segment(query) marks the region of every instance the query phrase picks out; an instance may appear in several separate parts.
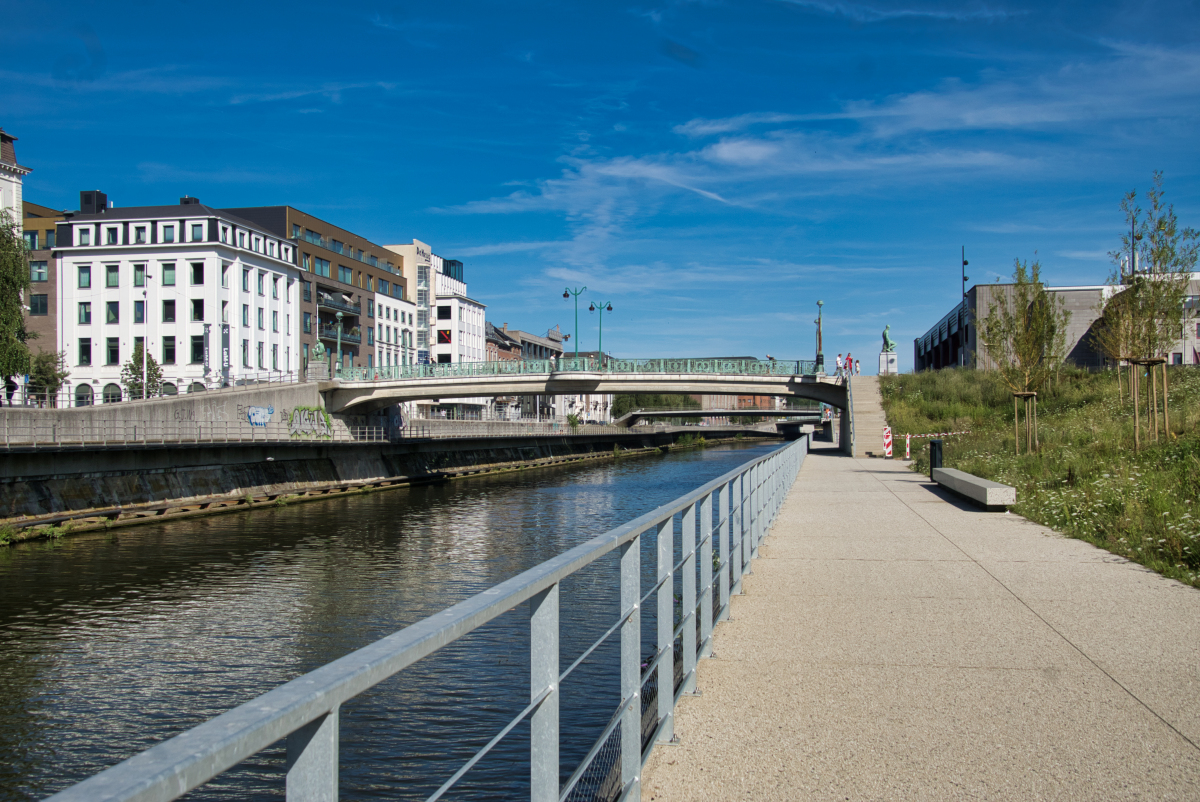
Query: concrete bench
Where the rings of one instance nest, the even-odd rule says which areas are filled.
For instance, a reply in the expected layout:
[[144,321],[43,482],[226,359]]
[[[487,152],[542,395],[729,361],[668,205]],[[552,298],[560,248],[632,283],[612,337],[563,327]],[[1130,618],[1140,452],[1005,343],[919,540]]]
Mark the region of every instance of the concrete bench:
[[932,480],[941,486],[988,509],[999,510],[1016,503],[1016,492],[1014,487],[983,479],[956,469],[936,468],[931,471]]

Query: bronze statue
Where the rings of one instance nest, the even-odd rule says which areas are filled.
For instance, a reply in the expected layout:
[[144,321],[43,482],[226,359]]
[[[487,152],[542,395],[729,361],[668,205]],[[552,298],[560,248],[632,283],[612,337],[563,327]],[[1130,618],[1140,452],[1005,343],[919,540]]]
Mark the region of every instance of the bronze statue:
[[893,353],[897,344],[894,340],[891,339],[889,334],[890,330],[890,325],[887,325],[882,333],[883,343],[882,353]]

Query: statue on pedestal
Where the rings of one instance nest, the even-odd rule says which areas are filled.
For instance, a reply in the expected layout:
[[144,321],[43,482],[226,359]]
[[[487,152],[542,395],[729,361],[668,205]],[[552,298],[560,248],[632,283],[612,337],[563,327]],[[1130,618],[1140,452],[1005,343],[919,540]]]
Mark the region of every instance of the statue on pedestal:
[[890,325],[886,325],[882,334],[883,342],[883,347],[881,353],[893,353],[897,344],[890,336]]

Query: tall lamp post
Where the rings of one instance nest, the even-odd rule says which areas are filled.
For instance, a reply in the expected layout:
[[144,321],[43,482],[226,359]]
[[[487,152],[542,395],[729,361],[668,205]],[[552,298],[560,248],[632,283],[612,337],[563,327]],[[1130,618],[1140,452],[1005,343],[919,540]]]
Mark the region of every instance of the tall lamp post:
[[336,314],[337,325],[338,329],[337,334],[337,360],[336,365],[338,374],[340,374],[342,363],[342,346],[341,342],[342,338],[342,327],[343,313],[339,311]]
[[148,387],[148,359],[149,337],[149,310],[148,295],[149,283],[152,277],[147,269],[144,274],[145,287],[143,290],[143,315],[144,335],[142,339],[143,351],[142,378],[142,394],[143,400],[149,398]]
[[816,365],[816,373],[824,373],[823,338],[822,313],[824,304],[823,300],[817,300],[818,310],[818,318],[815,322],[817,326],[817,342]]
[[565,300],[575,295],[575,329],[574,333],[575,341],[575,349],[576,369],[578,369],[579,349],[578,322],[578,296],[588,289],[586,286],[573,290],[565,287],[563,296]]
[[599,318],[598,356],[600,370],[603,369],[602,331],[603,325],[603,316],[604,312],[612,312],[613,308],[610,302],[601,302],[598,306],[594,304],[589,305],[589,312],[599,312]]
[[960,341],[959,349],[960,353],[960,366],[965,367],[966,335],[965,331],[966,319],[966,300],[967,296],[966,285],[969,280],[965,273],[965,267],[969,264],[965,257],[965,246],[962,246],[961,256],[962,270],[962,307],[960,313],[960,323],[959,327]]

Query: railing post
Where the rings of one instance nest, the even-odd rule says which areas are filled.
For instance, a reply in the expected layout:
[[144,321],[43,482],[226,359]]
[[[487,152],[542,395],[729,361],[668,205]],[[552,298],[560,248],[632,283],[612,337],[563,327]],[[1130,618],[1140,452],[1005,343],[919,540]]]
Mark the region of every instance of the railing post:
[[290,734],[287,738],[286,755],[286,802],[334,802],[338,799],[339,709],[335,709]]
[[729,616],[731,563],[730,542],[730,524],[731,520],[730,493],[732,482],[724,484],[718,491],[719,497],[719,549],[718,556],[720,565],[719,572],[719,585],[720,601],[718,621],[725,621]]
[[530,685],[531,701],[550,688],[550,693],[530,716],[531,737],[530,758],[531,802],[558,802],[559,790],[559,584],[555,583],[529,600],[531,666]]
[[621,698],[627,706],[622,712],[621,735],[621,777],[625,798],[631,802],[640,802],[641,737],[642,704],[641,683],[641,623],[639,606],[641,566],[640,556],[641,535],[622,545],[620,553],[620,610],[626,617],[622,623],[620,633],[621,644],[620,685]]
[[729,488],[730,495],[731,541],[730,568],[731,572],[732,594],[737,595],[741,594],[743,567],[742,551],[743,547],[743,525],[744,503],[742,486],[744,482],[745,473],[741,473],[731,481]]
[[657,579],[660,584],[657,591],[657,645],[660,656],[657,673],[657,710],[660,728],[657,740],[661,742],[674,741],[673,718],[674,696],[674,622],[673,537],[674,517],[670,516],[657,526]]
[[711,654],[712,648],[711,642],[713,625],[713,531],[712,512],[714,492],[706,495],[701,502],[700,523],[700,536],[703,544],[700,551],[700,581],[702,590],[699,604],[700,608],[700,656],[707,657]]
[[686,508],[682,515],[681,549],[682,563],[682,590],[681,621],[684,627],[681,634],[682,652],[682,678],[681,693],[694,693],[696,685],[697,635],[698,622],[696,614],[697,610],[696,550],[697,546],[696,523],[696,505],[693,503]]
[[760,484],[762,480],[762,463],[751,467],[751,483],[750,494],[751,512],[750,547],[749,560],[757,559],[760,536],[761,514],[761,508],[763,491]]

